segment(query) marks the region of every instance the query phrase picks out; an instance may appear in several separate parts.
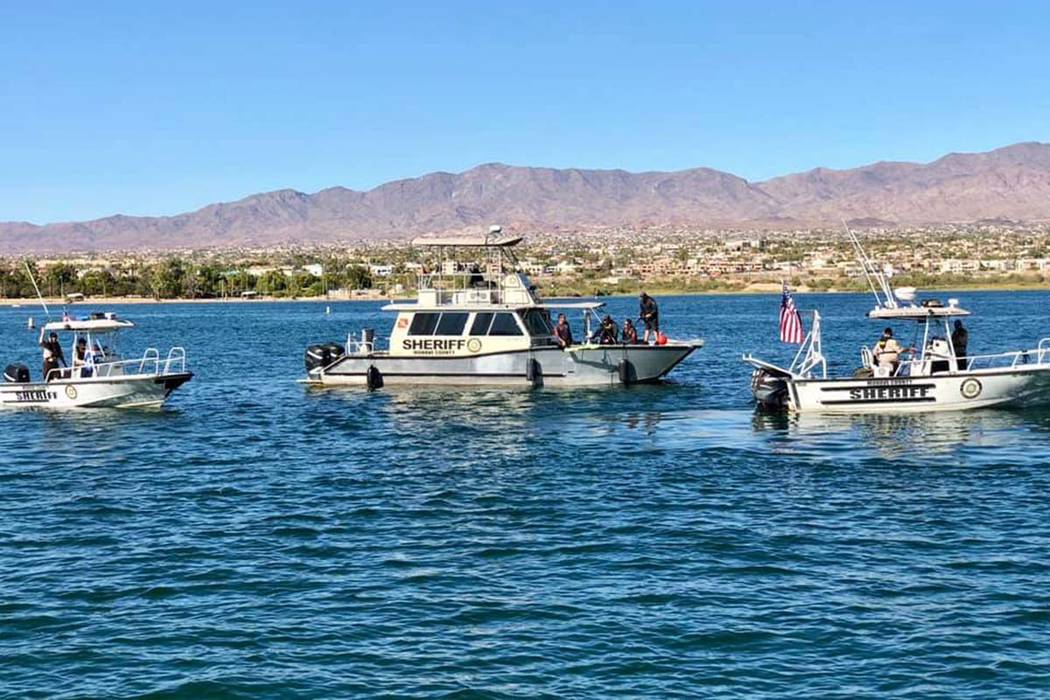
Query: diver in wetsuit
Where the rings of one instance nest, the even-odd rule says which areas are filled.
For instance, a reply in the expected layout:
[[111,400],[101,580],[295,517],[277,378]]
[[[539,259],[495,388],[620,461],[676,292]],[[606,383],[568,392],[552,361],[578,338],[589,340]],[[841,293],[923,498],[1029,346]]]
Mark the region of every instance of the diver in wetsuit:
[[654,299],[644,292],[640,293],[640,312],[639,317],[645,326],[645,330],[643,342],[648,344],[651,331],[655,341],[659,335],[659,316],[658,307]]
[[608,344],[616,344],[618,341],[619,330],[617,325],[610,315],[606,315],[602,320],[598,332],[598,342],[603,345]]
[[638,344],[638,337],[636,328],[630,319],[625,319],[622,332],[622,342],[625,344]]

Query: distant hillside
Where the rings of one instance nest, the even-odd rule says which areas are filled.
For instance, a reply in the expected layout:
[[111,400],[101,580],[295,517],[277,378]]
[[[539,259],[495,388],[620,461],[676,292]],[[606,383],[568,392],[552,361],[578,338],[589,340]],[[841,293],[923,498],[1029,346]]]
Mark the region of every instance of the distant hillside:
[[710,226],[834,225],[844,218],[906,224],[960,222],[988,219],[1050,220],[1050,144],[1023,143],[980,154],[951,154],[927,164],[882,162],[850,170],[817,169],[753,184],[731,174],[705,168],[673,172],[631,173],[619,170],[550,169],[488,164],[457,174],[440,172],[389,183],[363,193],[336,186],[310,195],[289,189],[259,194],[234,202],[213,204],[196,211],[167,217],[131,217],[119,215],[92,221],[39,226],[23,222],[0,223],[0,252],[49,252],[71,250],[156,249],[249,246],[391,238],[453,230],[496,222],[523,231],[555,227],[678,224]]

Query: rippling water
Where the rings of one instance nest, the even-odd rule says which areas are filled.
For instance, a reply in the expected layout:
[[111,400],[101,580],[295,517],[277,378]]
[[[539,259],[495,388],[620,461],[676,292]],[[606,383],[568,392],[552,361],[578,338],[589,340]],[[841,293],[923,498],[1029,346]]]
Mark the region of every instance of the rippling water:
[[[734,696],[1000,697],[1045,694],[1050,686],[1050,505],[1050,413],[993,410],[963,414],[792,419],[756,414],[749,405],[744,350],[788,362],[791,350],[776,346],[776,296],[662,299],[662,316],[672,336],[705,336],[708,346],[681,365],[668,385],[596,390],[308,390],[297,384],[304,346],[368,324],[387,330],[377,304],[312,304],[152,305],[118,309],[139,323],[128,339],[133,350],[153,341],[185,344],[196,376],[162,412],[0,413],[0,693],[13,697],[343,697],[360,695],[485,697]],[[1027,346],[1049,331],[1046,293],[965,294],[961,301],[981,314],[971,321],[971,353]],[[860,319],[870,302],[865,296],[802,296],[802,309],[820,308],[825,318],[825,351],[849,370],[880,328]],[[7,361],[38,359],[25,308],[0,310]],[[613,315],[634,312],[634,300],[612,300]]]

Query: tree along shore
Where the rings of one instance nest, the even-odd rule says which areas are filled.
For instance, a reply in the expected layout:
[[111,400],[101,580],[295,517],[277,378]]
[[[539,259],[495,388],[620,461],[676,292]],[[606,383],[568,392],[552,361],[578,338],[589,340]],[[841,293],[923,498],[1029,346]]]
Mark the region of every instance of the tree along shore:
[[[197,265],[174,259],[124,272],[89,270],[82,273],[73,265],[65,263],[52,264],[39,274],[30,263],[30,268],[44,298],[60,304],[72,295],[115,303],[133,303],[147,301],[200,301],[247,298],[282,299],[327,299],[335,301],[360,299],[413,298],[417,276],[403,272],[375,278],[365,265],[332,266],[333,272],[318,276],[303,270],[287,272],[276,269],[255,275],[244,269],[224,269],[214,265]],[[798,292],[865,292],[870,289],[864,278],[795,276],[782,280],[769,276],[703,278],[678,276],[642,279],[622,279],[612,286],[596,275],[537,276],[534,281],[543,297],[606,296],[636,295],[641,291],[663,295],[737,293],[778,293],[782,281]],[[895,287],[912,286],[924,291],[947,290],[1007,290],[1050,289],[1050,277],[1018,273],[986,275],[910,273],[893,277]],[[37,294],[25,267],[0,267],[0,299],[13,303],[36,300]]]

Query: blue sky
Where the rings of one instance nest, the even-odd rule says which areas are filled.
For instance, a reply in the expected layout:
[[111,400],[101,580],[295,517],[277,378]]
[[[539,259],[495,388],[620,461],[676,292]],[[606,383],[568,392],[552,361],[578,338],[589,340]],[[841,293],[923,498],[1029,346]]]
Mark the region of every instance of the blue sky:
[[285,186],[309,192],[336,185],[360,189],[436,170],[459,171],[484,162],[662,171],[707,165],[755,180],[818,166],[849,167],[881,159],[926,161],[951,151],[981,151],[1020,141],[1050,139],[1050,3],[935,2],[581,2],[226,3],[2,3],[0,13],[0,220],[62,221],[113,214],[170,214]]

